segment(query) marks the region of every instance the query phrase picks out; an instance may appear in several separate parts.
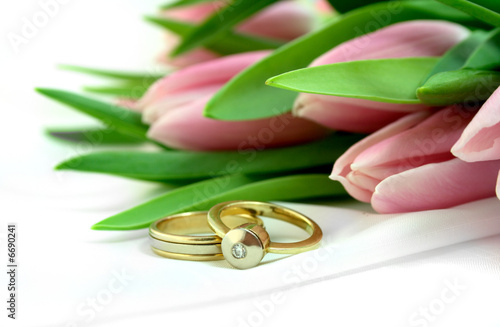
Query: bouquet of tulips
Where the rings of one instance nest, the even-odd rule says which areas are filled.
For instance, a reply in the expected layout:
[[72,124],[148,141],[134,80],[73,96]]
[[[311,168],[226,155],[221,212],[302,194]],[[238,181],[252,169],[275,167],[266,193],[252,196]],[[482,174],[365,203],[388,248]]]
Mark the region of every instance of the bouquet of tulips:
[[101,120],[103,128],[74,130],[48,129],[53,136],[72,141],[88,140],[94,144],[135,145],[134,150],[98,151],[61,162],[56,168],[103,173],[175,185],[174,189],[148,202],[98,222],[93,229],[119,230],[143,228],[161,217],[185,211],[204,210],[221,201],[238,200],[293,200],[350,195],[360,201],[369,202],[380,214],[444,208],[500,194],[500,54],[500,2],[489,0],[340,1],[244,0],[177,0],[162,7],[157,16],[147,16],[146,20],[166,30],[165,51],[159,57],[159,65],[169,68],[162,72],[136,73],[70,66],[63,68],[113,79],[117,84],[105,87],[86,87],[87,91],[112,96],[113,100],[102,101],[60,90],[39,88],[37,92]]

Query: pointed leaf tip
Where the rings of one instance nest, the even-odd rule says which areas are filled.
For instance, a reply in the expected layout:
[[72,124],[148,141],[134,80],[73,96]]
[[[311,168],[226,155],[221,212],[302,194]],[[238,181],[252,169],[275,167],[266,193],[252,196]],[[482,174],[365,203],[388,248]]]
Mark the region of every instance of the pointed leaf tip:
[[[300,69],[284,73],[273,77],[267,80],[266,84],[275,87],[297,92],[354,98],[390,103],[413,104],[421,103],[415,94],[415,90],[420,86],[421,82],[435,65],[438,59],[434,57],[421,57],[413,58],[400,58],[365,60],[338,63]],[[341,76],[341,78],[330,80],[327,85],[322,82],[332,76]]]
[[54,89],[43,88],[39,87],[35,87],[34,90],[38,93],[45,95],[49,95],[51,93],[50,91]]
[[116,105],[104,102],[74,93],[62,90],[52,89],[37,88],[36,91],[49,97],[56,101],[71,107],[86,114],[104,122],[106,124],[120,132],[140,139],[150,141],[147,137],[146,134],[148,126],[142,123],[141,114]]

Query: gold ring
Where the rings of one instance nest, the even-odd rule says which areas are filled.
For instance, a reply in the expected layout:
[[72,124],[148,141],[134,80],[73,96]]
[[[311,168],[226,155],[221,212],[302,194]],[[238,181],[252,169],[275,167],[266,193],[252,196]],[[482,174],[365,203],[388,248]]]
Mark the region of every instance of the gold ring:
[[[202,261],[224,259],[221,248],[221,238],[214,234],[207,222],[207,211],[201,211],[199,212],[191,212],[173,215],[159,220],[151,224],[149,231],[150,244],[154,252],[162,256],[176,259]],[[264,222],[258,217],[244,214],[237,216],[228,215],[224,218],[226,223],[232,226],[238,226],[242,224],[250,222],[254,224],[262,226]],[[190,235],[192,234],[205,234],[203,235]]]
[[[266,253],[296,254],[308,251],[317,248],[322,238],[322,232],[320,227],[313,221],[309,218],[293,210],[274,204],[262,202],[250,201],[230,201],[216,205],[209,210],[208,215],[208,223],[217,236],[222,238],[221,246],[223,255],[228,262],[235,267],[241,269],[249,268],[258,265]],[[261,216],[279,219],[297,226],[303,229],[310,234],[310,237],[302,241],[290,243],[285,243],[271,242],[269,235],[263,227],[253,223],[248,223],[232,229],[223,222],[222,218],[226,216],[236,216],[234,215],[255,216]]]
[[224,258],[223,254],[221,253],[217,253],[209,255],[203,255],[189,254],[177,253],[165,251],[152,247],[153,252],[154,252],[159,255],[167,258],[179,260],[200,261],[208,261],[223,260]]

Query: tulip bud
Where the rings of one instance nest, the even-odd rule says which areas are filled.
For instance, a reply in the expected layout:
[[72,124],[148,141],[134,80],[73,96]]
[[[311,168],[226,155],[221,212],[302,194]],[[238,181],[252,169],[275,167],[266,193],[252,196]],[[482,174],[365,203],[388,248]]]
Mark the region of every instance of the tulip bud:
[[451,151],[455,156],[465,161],[471,162],[491,160],[500,160],[500,88],[498,88],[482,106],[469,125],[465,129],[460,138],[454,145]]
[[300,36],[309,32],[316,27],[317,23],[315,13],[307,6],[295,1],[278,1],[278,2],[264,9],[238,26],[236,30],[240,32],[263,37],[286,41],[292,40]]
[[[471,162],[492,161],[496,161],[500,160],[500,88],[497,88],[495,92],[489,97],[463,132],[459,140],[454,145],[451,150],[454,155],[464,161]],[[496,194],[500,200],[500,171],[497,179]]]
[[[318,23],[315,13],[304,4],[296,1],[280,1],[262,10],[236,26],[235,30],[239,32],[255,36],[279,40],[288,41],[296,38],[311,31]],[[167,36],[167,49],[162,52],[158,58],[159,62],[177,67],[186,67],[192,64],[198,63],[213,59],[220,55],[204,48],[197,48],[185,54],[172,58],[168,55],[178,45],[179,41],[177,36],[170,33]],[[188,22],[194,22],[199,23],[223,7],[228,5],[227,1],[214,1],[216,2],[204,3],[163,11],[164,16]]]
[[266,56],[269,51],[261,51],[227,56],[191,66],[180,70],[156,82],[136,104],[136,108],[143,112],[143,121],[152,124],[147,136],[170,147],[194,150],[243,150],[250,148],[261,150],[265,148],[290,145],[313,140],[323,137],[328,134],[328,130],[310,121],[294,117],[289,114],[266,119],[247,121],[220,121],[207,118],[203,116],[204,107],[214,93],[235,75],[250,65]]
[[[460,25],[448,22],[438,21],[419,20],[394,24],[376,31],[343,43],[315,60],[310,66],[316,66],[341,62],[371,59],[431,56],[439,56],[443,54],[451,47],[462,40],[468,35],[469,31]],[[306,118],[333,129],[357,132],[372,132],[401,117],[406,113],[427,109],[426,105],[394,104],[377,102],[360,99],[350,99],[324,95],[306,94],[300,94],[296,100],[293,110],[295,115]],[[367,118],[367,112],[371,112]]]
[[377,185],[371,200],[373,208],[380,213],[394,213],[447,208],[461,204],[494,196],[496,180],[500,167],[500,160],[469,163],[456,158],[444,162],[425,165],[389,177]]
[[496,193],[496,194],[499,199],[500,199],[500,170],[499,173],[497,180]]
[[476,109],[469,109],[459,106],[451,106],[433,113],[423,112],[411,114],[389,125],[367,137],[353,146],[337,160],[333,168],[331,179],[340,181],[351,195],[361,201],[371,202],[374,209],[381,213],[388,213],[443,208],[494,195],[496,177],[500,168],[500,160],[470,163],[454,158],[450,151],[476,113]]
[[263,58],[271,52],[267,51],[257,51],[219,58],[191,66],[177,71],[159,80],[153,84],[142,98],[137,102],[136,107],[143,112],[143,121],[147,123],[153,123],[160,117],[170,110],[174,110],[181,106],[197,100],[207,95],[212,95],[229,80],[238,73],[253,63]]
[[328,131],[322,127],[310,121],[294,117],[289,114],[278,116],[272,118],[246,121],[221,121],[203,117],[203,110],[211,96],[207,96],[165,114],[153,123],[148,133],[148,137],[173,148],[192,150],[214,151],[223,150],[238,150],[243,153],[274,147],[287,146],[310,141],[321,138],[327,135]]

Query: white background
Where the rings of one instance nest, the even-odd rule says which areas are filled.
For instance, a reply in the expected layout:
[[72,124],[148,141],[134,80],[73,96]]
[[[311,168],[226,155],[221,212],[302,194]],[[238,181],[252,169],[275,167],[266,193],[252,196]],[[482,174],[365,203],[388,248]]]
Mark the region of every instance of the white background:
[[[100,83],[89,76],[56,70],[56,65],[61,63],[117,69],[146,70],[154,68],[153,59],[162,47],[162,32],[142,21],[141,14],[154,14],[159,1],[83,1],[73,0],[59,6],[53,16],[16,50],[9,41],[9,33],[21,35],[25,19],[31,21],[42,9],[37,1],[5,2],[0,14],[1,33],[0,88],[2,158],[0,162],[1,261],[6,270],[7,253],[5,235],[7,222],[18,223],[18,313],[16,322],[6,318],[7,280],[5,272],[0,280],[1,319],[11,326],[132,326],[156,323],[219,326],[335,325],[348,326],[374,325],[395,326],[499,326],[498,305],[500,301],[500,236],[495,236],[467,242],[462,241],[500,233],[500,224],[497,220],[500,204],[494,198],[454,210],[383,217],[341,208],[356,208],[370,212],[370,207],[350,202],[339,203],[334,207],[289,205],[313,217],[325,231],[325,246],[320,250],[277,261],[278,256],[268,256],[268,263],[247,271],[233,270],[224,262],[203,263],[174,261],[155,256],[148,247],[145,230],[126,232],[91,231],[89,227],[96,222],[148,199],[166,189],[160,185],[127,180],[103,175],[53,171],[53,165],[70,157],[94,150],[87,144],[68,144],[51,139],[43,133],[46,126],[91,126],[92,120],[35,93],[33,87],[52,87],[78,91],[80,86]],[[272,236],[295,231],[270,221]]]

